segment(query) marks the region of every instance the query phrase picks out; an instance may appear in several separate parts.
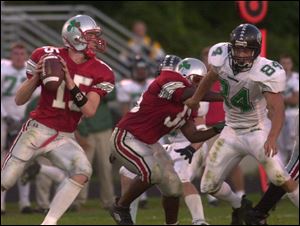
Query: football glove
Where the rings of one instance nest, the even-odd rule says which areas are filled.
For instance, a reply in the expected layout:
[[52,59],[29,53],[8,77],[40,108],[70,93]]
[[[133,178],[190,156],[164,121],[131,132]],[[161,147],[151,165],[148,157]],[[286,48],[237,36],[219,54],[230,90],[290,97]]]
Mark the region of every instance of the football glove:
[[185,160],[189,159],[188,160],[189,164],[191,163],[193,156],[196,151],[191,145],[190,145],[186,147],[181,149],[173,150],[183,156],[185,156],[184,159]]

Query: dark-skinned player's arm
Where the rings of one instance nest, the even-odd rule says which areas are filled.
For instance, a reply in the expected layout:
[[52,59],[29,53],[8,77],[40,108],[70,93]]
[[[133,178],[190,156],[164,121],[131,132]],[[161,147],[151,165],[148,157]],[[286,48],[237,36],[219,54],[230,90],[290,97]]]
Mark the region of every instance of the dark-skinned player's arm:
[[[196,90],[190,98],[186,99],[184,103],[189,107],[194,109],[199,107],[199,102],[202,101],[209,101],[208,98],[210,96],[215,99],[212,101],[221,101],[224,99],[221,99],[221,95],[218,96],[218,98],[216,98],[216,94],[211,94],[214,92],[209,92],[210,89],[214,82],[216,82],[218,78],[218,74],[214,71],[211,68],[209,71],[204,77],[199,84]],[[205,95],[207,97],[204,99]]]

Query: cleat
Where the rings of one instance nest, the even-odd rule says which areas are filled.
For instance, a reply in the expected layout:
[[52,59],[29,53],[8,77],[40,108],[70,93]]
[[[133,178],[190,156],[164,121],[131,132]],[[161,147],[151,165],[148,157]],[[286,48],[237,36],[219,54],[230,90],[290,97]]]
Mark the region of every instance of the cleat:
[[25,206],[27,207],[22,208],[20,212],[23,214],[32,214],[33,212],[32,208],[29,206]]
[[266,214],[262,213],[257,210],[253,209],[249,210],[248,210],[245,215],[245,221],[246,225],[268,225],[266,220],[268,216],[268,214]]
[[243,198],[242,196],[241,206],[242,207],[234,209],[233,207],[232,218],[231,225],[243,225],[244,219],[245,219],[245,215],[248,210],[252,209],[252,203],[251,201],[246,199],[244,194]]
[[117,206],[118,199],[117,198],[115,203],[110,210],[109,209],[110,214],[118,225],[134,225],[134,224],[131,218],[130,212],[130,208],[122,207]]

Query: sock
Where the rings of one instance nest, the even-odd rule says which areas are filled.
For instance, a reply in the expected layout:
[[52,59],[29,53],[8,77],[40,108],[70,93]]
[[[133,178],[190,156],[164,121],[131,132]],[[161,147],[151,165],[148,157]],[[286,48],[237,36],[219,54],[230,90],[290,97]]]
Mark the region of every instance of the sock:
[[69,178],[64,181],[64,182],[61,187],[57,192],[50,205],[50,209],[42,224],[43,225],[56,225],[57,222],[64,213],[73,202],[83,187],[84,186]]
[[209,194],[206,195],[208,202],[214,202],[219,200],[215,197]]
[[21,180],[20,179],[17,181],[19,196],[19,207],[21,211],[24,207],[30,207],[31,205],[29,197],[30,195],[30,183],[22,184]]
[[221,187],[217,192],[212,195],[216,197],[219,199],[229,202],[233,208],[240,208],[241,206],[241,198],[234,193],[231,189],[229,185],[225,182],[223,182]]
[[148,196],[147,198],[147,193],[145,192],[143,193],[142,193],[140,197],[140,201],[144,201],[147,200]]
[[49,177],[49,178],[57,183],[59,183],[63,181],[66,177],[65,172],[60,169],[56,167],[50,166],[49,166],[42,164],[41,166],[40,173],[44,174]]
[[240,190],[235,192],[237,196],[239,196],[241,198],[245,195],[245,191],[244,190]]
[[140,200],[140,197],[142,196],[140,196],[134,200],[130,205],[130,213],[132,220],[134,223],[135,225],[136,223],[136,219],[138,208],[138,204]]
[[205,222],[205,218],[204,215],[202,202],[201,198],[199,194],[193,194],[186,196],[184,199],[187,206],[191,214],[193,222],[196,221],[201,221]]
[[262,213],[267,214],[273,207],[282,197],[286,192],[285,191],[283,188],[276,186],[275,185],[271,183],[269,186],[269,187],[259,202],[255,207],[254,209],[257,210]]
[[8,191],[1,191],[1,210],[4,211],[5,211],[5,207],[7,206],[5,206],[6,192]]
[[293,192],[288,193],[288,196],[289,198],[296,207],[299,208],[299,183],[297,187]]

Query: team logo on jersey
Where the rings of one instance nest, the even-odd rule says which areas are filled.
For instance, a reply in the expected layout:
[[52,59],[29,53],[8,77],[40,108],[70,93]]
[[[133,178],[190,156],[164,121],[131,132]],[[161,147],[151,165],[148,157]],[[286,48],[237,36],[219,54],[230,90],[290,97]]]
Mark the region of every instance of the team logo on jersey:
[[67,28],[68,33],[69,32],[74,31],[75,28],[79,28],[81,26],[80,22],[76,21],[77,20],[72,20]]

